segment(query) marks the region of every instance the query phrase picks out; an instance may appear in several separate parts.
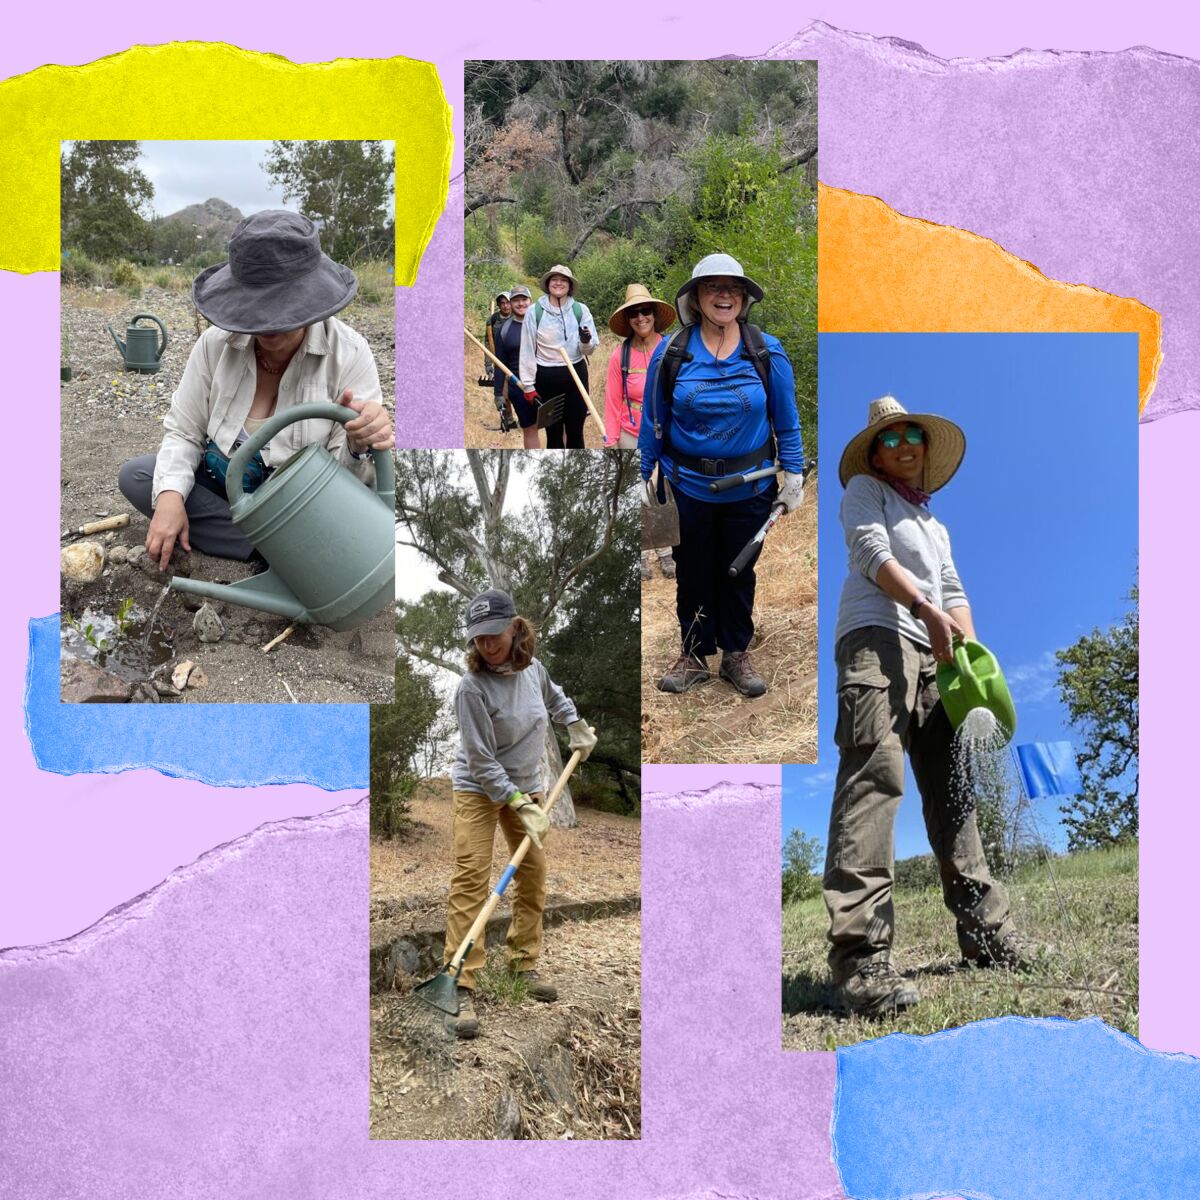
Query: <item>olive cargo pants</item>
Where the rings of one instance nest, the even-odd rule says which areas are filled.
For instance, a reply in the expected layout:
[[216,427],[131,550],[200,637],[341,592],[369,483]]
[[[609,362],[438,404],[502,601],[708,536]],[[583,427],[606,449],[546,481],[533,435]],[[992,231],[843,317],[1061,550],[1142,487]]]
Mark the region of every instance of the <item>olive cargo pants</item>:
[[952,754],[953,730],[938,697],[933,654],[895,631],[873,626],[850,631],[837,642],[838,710],[835,740],[841,753],[830,823],[823,894],[830,918],[829,963],[835,985],[843,982],[870,961],[890,959],[894,930],[893,882],[895,817],[904,789],[904,752],[908,753],[921,797],[929,842],[939,867],[945,905],[956,916],[958,941],[964,957],[974,958],[1012,930],[1007,891],[991,878],[977,828],[973,800],[954,786]]
[[[514,810],[494,803],[481,793],[454,790],[453,829],[455,868],[450,885],[444,963],[449,962],[485,903],[490,891],[496,824],[501,826],[511,855],[525,838],[525,830]],[[532,970],[540,954],[543,938],[543,912],[546,896],[546,863],[544,851],[531,844],[506,895],[512,895],[512,914],[507,937],[508,959],[515,970]],[[468,953],[459,982],[462,987],[473,988],[475,973],[485,965],[486,951],[482,935]]]

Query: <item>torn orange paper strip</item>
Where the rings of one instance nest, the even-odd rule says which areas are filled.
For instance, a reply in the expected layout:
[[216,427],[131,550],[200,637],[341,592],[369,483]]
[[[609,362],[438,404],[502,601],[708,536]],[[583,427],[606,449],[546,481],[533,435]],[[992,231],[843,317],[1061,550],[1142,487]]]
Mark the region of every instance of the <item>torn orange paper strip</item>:
[[1045,276],[1035,266],[1008,253],[998,244],[971,232],[901,215],[877,198],[823,185],[819,186],[819,286],[818,325],[820,332],[1129,332],[1139,333],[1139,414],[1150,399],[1161,360],[1161,317],[1138,300],[1115,296],[1084,285],[1063,283]]
[[0,84],[0,269],[24,273],[58,270],[60,139],[366,139],[395,141],[396,178],[404,180],[403,202],[396,205],[396,284],[411,285],[447,194],[452,145],[449,109],[433,64],[402,58],[375,60],[339,59],[324,63],[297,64],[277,55],[243,50],[230,45],[193,42],[134,48],[82,66],[47,65]]

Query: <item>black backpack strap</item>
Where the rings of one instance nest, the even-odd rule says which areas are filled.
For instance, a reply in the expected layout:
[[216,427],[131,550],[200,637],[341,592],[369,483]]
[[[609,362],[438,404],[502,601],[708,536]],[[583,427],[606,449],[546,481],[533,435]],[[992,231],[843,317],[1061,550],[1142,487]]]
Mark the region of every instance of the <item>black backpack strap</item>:
[[630,368],[632,337],[623,339],[621,347],[620,365],[622,381],[622,395],[628,411],[630,422],[633,421],[632,407],[629,400],[627,382]]
[[[652,417],[656,440],[664,442],[674,388],[682,363],[693,358],[687,349],[692,326],[684,326],[671,336],[664,351],[657,374],[655,391],[652,400]],[[660,411],[658,400],[660,394],[663,398],[663,404]]]
[[761,329],[757,326],[746,322],[742,326],[743,356],[751,360],[766,392],[770,393],[770,353],[766,345]]

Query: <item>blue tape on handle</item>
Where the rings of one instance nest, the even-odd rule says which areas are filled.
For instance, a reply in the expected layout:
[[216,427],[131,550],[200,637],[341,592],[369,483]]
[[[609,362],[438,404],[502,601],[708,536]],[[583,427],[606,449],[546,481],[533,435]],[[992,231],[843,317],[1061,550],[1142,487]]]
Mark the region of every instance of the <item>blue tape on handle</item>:
[[517,866],[510,864],[502,874],[495,889],[496,895],[502,895],[511,879],[516,874]]

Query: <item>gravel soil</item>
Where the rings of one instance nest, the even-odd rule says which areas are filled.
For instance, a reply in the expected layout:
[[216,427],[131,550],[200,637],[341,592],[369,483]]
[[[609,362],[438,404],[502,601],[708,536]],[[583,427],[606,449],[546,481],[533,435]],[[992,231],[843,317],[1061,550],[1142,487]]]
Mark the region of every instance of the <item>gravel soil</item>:
[[[149,521],[131,508],[117,489],[117,470],[126,459],[154,451],[161,440],[161,424],[189,354],[202,328],[186,294],[151,286],[135,299],[118,289],[64,288],[62,293],[63,361],[72,365],[72,379],[61,386],[61,445],[62,529],[72,529],[103,516],[130,513],[129,526],[99,537],[109,559],[101,577],[91,584],[63,579],[64,657],[97,658],[94,648],[70,628],[68,619],[106,631],[122,602],[131,601],[129,631],[117,656],[125,660],[125,675],[136,680],[188,658],[201,667],[206,683],[160,699],[170,702],[266,703],[345,703],[389,701],[393,694],[394,648],[393,617],[387,610],[355,630],[339,633],[317,626],[302,626],[268,655],[261,648],[288,626],[287,620],[224,602],[216,606],[226,631],[219,642],[201,643],[191,627],[200,599],[170,592],[162,606],[150,654],[140,656],[141,637],[166,579],[142,552]],[[127,372],[106,326],[110,323],[122,337],[133,316],[151,312],[165,322],[171,335],[157,375]],[[373,345],[388,408],[394,405],[394,327],[392,305],[354,304],[343,317]],[[254,572],[245,564],[177,550],[171,569],[205,579],[232,582]]]

